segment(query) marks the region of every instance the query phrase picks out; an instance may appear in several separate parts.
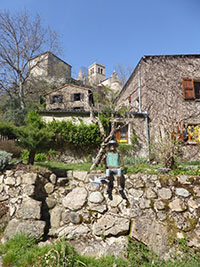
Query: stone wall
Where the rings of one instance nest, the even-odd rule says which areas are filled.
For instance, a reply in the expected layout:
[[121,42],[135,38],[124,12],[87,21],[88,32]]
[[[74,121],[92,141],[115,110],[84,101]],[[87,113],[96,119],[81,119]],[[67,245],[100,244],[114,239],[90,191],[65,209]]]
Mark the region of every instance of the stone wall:
[[200,177],[183,175],[177,177],[164,174],[157,175],[137,174],[125,175],[125,192],[127,199],[123,198],[118,192],[115,179],[112,195],[113,199],[109,200],[106,191],[106,185],[100,185],[90,182],[103,174],[99,173],[90,173],[79,171],[67,171],[65,177],[58,177],[53,173],[48,172],[39,174],[20,170],[9,170],[0,176],[0,219],[6,218],[9,222],[6,227],[1,241],[4,242],[16,233],[23,232],[34,236],[39,240],[43,235],[47,238],[58,238],[65,237],[74,245],[77,251],[83,254],[97,256],[111,254],[116,256],[125,254],[129,236],[144,243],[162,257],[168,257],[176,252],[175,240],[181,238],[188,238],[188,246],[200,248],[200,222],[199,218],[200,208]]

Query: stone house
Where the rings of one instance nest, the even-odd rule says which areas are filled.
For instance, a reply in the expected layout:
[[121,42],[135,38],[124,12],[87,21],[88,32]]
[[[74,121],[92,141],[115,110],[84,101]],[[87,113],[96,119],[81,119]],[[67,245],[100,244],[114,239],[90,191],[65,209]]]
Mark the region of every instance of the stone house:
[[55,55],[51,52],[47,51],[47,52],[42,53],[33,58],[29,61],[29,66],[30,76],[34,78],[41,78],[51,82],[66,82],[70,77],[71,79],[71,68],[73,67]]
[[73,119],[78,122],[80,117],[85,123],[90,123],[90,117],[89,106],[93,104],[93,96],[91,88],[81,86],[72,84],[65,84],[65,85],[54,90],[45,95],[46,103],[46,110],[40,112],[41,116],[45,122],[50,122],[54,118],[58,120],[71,120]]
[[200,55],[190,55],[163,55],[143,56],[139,62],[128,80],[116,99],[116,104],[120,107],[124,106],[129,108],[130,112],[137,114],[137,118],[133,115],[127,130],[127,135],[129,135],[128,143],[131,135],[130,125],[134,128],[134,132],[139,136],[138,142],[140,143],[140,155],[145,156],[149,155],[150,145],[157,141],[166,134],[166,129],[179,135],[180,139],[184,142],[184,149],[186,154],[192,159],[197,155],[198,147],[188,132],[188,127],[200,124],[200,119],[199,115],[200,111]]

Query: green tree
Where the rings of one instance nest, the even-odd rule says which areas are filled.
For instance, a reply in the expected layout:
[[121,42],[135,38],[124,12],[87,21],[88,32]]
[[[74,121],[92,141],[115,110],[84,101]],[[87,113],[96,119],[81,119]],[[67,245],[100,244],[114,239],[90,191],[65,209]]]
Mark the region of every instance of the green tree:
[[52,130],[51,132],[46,123],[42,121],[37,112],[29,112],[27,116],[26,123],[26,124],[27,125],[18,127],[10,123],[0,123],[0,134],[8,137],[17,139],[17,142],[19,146],[29,151],[29,155],[28,164],[34,164],[35,154],[38,152],[44,152],[50,149],[52,140],[53,140],[54,134]]

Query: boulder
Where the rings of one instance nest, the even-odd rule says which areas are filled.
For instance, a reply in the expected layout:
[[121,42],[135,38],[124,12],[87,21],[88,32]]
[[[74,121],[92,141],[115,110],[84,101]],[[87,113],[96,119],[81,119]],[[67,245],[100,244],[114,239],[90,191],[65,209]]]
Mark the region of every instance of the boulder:
[[79,180],[84,182],[88,182],[88,180],[87,176],[88,172],[86,171],[73,171],[73,177]]
[[27,173],[23,175],[22,178],[22,183],[27,184],[31,184],[32,185],[36,184],[37,177],[38,177],[37,173]]
[[16,213],[16,217],[19,219],[25,219],[23,220],[32,219],[39,220],[41,217],[41,210],[42,202],[38,201],[35,200],[30,198],[25,198],[22,203],[19,207]]
[[176,188],[176,195],[184,197],[186,197],[190,196],[190,192],[187,190],[183,188]]
[[88,201],[92,203],[98,204],[102,202],[104,199],[104,198],[101,192],[97,191],[96,192],[92,192],[89,196]]
[[130,234],[130,236],[140,241],[149,247],[156,253],[160,256],[162,256],[169,251],[169,247],[168,234],[165,227],[161,223],[157,222],[153,219],[145,216],[142,216],[137,218],[132,221],[132,226]]
[[158,195],[160,198],[168,200],[172,198],[172,193],[170,189],[166,188],[161,188],[163,189],[158,190]]
[[61,218],[62,208],[58,206],[57,208],[57,206],[51,210],[50,217],[51,227],[55,228],[59,228],[60,226]]
[[78,187],[74,189],[69,193],[67,195],[63,200],[63,206],[70,209],[75,211],[81,209],[84,205],[87,200],[87,190],[85,188],[81,187]]
[[135,198],[133,199],[138,199],[143,196],[144,192],[141,190],[139,190],[132,188],[129,190],[129,193]]
[[50,182],[55,185],[57,180],[57,176],[53,173],[52,173],[49,178]]
[[130,220],[126,218],[112,215],[108,214],[102,216],[98,221],[93,224],[93,234],[99,236],[101,235],[106,236],[112,236],[123,235],[127,234],[129,230]]
[[16,219],[14,219],[10,221],[9,222],[4,233],[4,235],[2,241],[3,242],[13,237],[14,235],[23,233],[24,234],[28,234],[26,235],[34,237],[38,240],[43,236],[46,223],[43,221],[22,220],[19,220],[15,218]]
[[89,203],[88,210],[95,211],[100,213],[104,213],[107,209],[107,206],[105,205],[100,205],[92,203]]
[[6,177],[8,178],[4,179],[4,183],[9,186],[14,186],[15,184],[15,178],[13,177]]
[[54,189],[54,185],[51,183],[46,183],[44,187],[46,193],[49,194],[53,193]]
[[81,238],[79,237],[83,236],[87,235],[90,231],[90,230],[87,225],[77,225],[79,226],[73,225],[66,225],[68,226],[64,226],[58,229],[57,229],[56,233],[58,237],[65,237],[69,239],[76,238]]
[[79,224],[81,223],[83,219],[81,215],[77,213],[73,212],[65,212],[63,213],[62,214],[62,221],[66,224],[70,223],[70,222],[74,224]]
[[106,256],[113,255],[116,257],[121,257],[121,256],[126,254],[127,252],[128,240],[125,236],[121,236],[119,237],[113,237],[107,238],[104,240],[97,240],[94,238],[90,238],[83,240],[76,240],[70,241],[70,242],[78,253],[85,256],[96,257]]
[[174,199],[171,203],[170,201],[169,206],[172,211],[181,212],[186,210],[187,208],[187,206],[182,199],[179,199],[178,198]]
[[24,186],[23,190],[23,194],[30,197],[34,196],[35,190],[35,186],[30,184],[28,184]]

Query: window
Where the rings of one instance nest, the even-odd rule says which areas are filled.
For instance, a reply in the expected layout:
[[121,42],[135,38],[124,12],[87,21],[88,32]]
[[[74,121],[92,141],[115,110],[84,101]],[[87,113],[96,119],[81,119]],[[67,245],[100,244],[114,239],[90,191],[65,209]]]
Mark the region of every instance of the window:
[[189,143],[196,144],[194,143],[199,143],[200,141],[200,125],[194,124],[190,124],[192,125],[188,125],[187,128],[186,132],[187,134],[187,140],[185,140]]
[[59,103],[63,103],[63,95],[52,95],[54,96],[50,96],[50,104]]
[[182,82],[183,90],[184,99],[187,100],[191,100],[200,99],[200,80],[195,80],[191,78],[183,78]]
[[71,95],[71,102],[78,101],[80,101],[84,100],[84,94],[79,93],[75,93]]
[[123,143],[128,144],[128,125],[124,125],[126,126],[122,126],[119,131],[116,132],[116,141],[119,143]]
[[185,125],[181,124],[177,126],[177,128],[172,131],[172,139],[176,141],[181,141],[186,143],[187,144],[195,144],[200,143],[200,125],[198,124],[189,124]]

